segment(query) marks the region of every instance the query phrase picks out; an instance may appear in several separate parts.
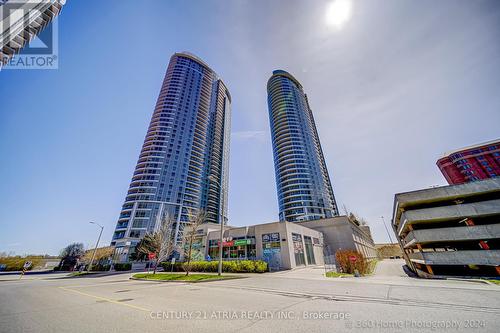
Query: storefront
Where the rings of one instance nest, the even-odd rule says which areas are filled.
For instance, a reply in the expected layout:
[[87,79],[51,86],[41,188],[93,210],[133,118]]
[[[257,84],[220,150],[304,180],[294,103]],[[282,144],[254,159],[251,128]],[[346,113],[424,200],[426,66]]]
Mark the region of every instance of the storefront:
[[[223,243],[223,258],[226,260],[235,260],[256,259],[255,237],[250,237],[248,238],[226,239]],[[208,241],[208,256],[212,259],[219,259],[219,249],[220,241],[213,239]]]
[[[223,260],[230,260],[258,259],[266,261],[272,271],[290,269],[303,266],[323,264],[323,237],[322,233],[300,225],[296,223],[284,222],[276,222],[245,227],[225,227],[223,238]],[[206,245],[203,248],[206,260],[215,260],[219,258],[220,225],[208,223],[201,226],[198,230],[201,242]]]

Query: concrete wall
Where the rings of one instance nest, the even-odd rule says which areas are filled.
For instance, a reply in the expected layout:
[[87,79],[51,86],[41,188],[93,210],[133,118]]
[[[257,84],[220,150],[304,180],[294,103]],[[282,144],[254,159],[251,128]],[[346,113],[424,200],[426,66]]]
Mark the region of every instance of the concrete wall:
[[431,242],[455,241],[474,240],[485,240],[498,238],[500,235],[500,224],[491,224],[490,225],[464,226],[460,227],[438,228],[418,230],[415,230],[408,233],[404,240],[405,248],[412,246],[415,243],[425,244]]
[[430,252],[417,252],[408,254],[409,258],[414,261],[428,265],[477,265],[500,266],[500,250],[482,250],[484,251],[472,250],[467,251],[463,250],[461,251],[452,251]]
[[347,216],[340,216],[338,217],[300,222],[299,224],[323,233],[325,255],[330,263],[335,263],[334,259],[335,253],[339,250],[345,250],[350,249],[355,250],[363,254],[368,259],[372,259],[377,257],[377,252],[368,228],[363,229],[348,220]]
[[444,206],[411,210],[405,211],[401,216],[402,223],[399,224],[398,235],[407,229],[409,224],[418,223],[432,223],[436,221],[444,221],[466,217],[471,218],[496,214],[498,214],[500,210],[500,200],[491,200],[487,201],[456,205]]
[[443,275],[466,276],[500,276],[500,252],[498,245],[500,234],[500,177],[491,179],[458,185],[454,185],[399,194],[395,195],[394,213],[392,227],[397,233],[399,243],[404,252],[404,256],[408,266],[422,277],[431,277]]

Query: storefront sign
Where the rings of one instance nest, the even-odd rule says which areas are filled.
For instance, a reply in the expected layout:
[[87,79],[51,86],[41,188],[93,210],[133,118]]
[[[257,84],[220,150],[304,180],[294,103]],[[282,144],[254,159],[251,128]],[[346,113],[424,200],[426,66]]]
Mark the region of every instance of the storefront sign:
[[249,245],[251,244],[251,240],[249,239],[242,239],[238,240],[234,240],[233,243],[234,241],[234,246],[242,246]]
[[279,233],[272,233],[268,234],[263,234],[262,237],[262,241],[263,243],[270,242],[278,242],[280,241],[280,237]]

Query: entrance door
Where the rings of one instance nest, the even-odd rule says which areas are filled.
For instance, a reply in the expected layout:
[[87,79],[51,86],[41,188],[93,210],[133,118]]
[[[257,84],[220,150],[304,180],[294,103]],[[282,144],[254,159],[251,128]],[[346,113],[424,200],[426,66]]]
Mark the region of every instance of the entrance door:
[[293,243],[295,262],[296,266],[303,266],[305,265],[304,250],[302,240],[302,235],[298,234],[292,233],[292,237]]
[[307,259],[309,265],[314,265],[316,264],[315,260],[314,253],[313,245],[311,237],[305,236],[304,237],[305,246]]

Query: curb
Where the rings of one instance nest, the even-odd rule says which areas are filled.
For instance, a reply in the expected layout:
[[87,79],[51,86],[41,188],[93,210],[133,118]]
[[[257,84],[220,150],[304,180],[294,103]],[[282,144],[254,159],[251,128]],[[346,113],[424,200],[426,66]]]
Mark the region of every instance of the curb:
[[497,285],[486,280],[480,279],[474,279],[456,278],[446,278],[446,280],[457,281],[469,282],[476,283],[492,285],[496,286]]
[[131,280],[144,281],[152,282],[173,283],[188,283],[186,284],[193,283],[199,283],[220,281],[224,281],[238,279],[243,279],[248,277],[242,276],[232,276],[224,279],[211,279],[196,281],[192,281],[172,280],[157,280],[141,278],[130,277],[129,279]]

